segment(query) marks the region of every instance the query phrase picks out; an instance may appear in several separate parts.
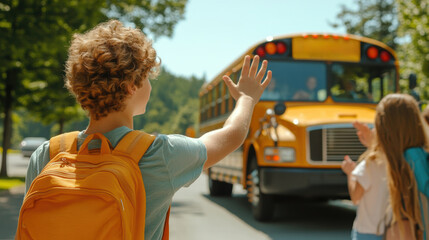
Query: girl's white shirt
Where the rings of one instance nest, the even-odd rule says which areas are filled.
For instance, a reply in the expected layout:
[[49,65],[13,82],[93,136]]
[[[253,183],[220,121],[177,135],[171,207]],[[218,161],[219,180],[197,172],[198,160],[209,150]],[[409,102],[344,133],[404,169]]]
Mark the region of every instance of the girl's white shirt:
[[353,229],[360,233],[383,235],[385,230],[385,226],[390,222],[390,213],[388,213],[389,199],[389,194],[386,163],[383,154],[378,154],[377,159],[373,160],[364,160],[360,162],[352,172],[352,179],[358,182],[362,186],[365,191],[358,205],[357,214],[353,225]]

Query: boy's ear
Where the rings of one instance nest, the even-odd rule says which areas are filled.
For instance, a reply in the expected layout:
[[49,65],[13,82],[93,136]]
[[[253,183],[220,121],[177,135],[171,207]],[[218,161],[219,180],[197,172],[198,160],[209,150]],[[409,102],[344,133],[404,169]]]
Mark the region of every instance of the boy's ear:
[[137,89],[137,88],[134,84],[130,84],[127,86],[127,90],[130,95],[133,95]]

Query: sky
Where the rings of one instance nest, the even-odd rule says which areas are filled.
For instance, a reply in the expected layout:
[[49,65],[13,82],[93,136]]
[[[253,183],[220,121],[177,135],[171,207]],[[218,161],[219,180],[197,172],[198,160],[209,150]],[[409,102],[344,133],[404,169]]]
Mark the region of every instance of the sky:
[[346,34],[345,28],[333,28],[329,23],[336,22],[336,16],[341,10],[341,4],[352,9],[355,5],[353,0],[231,0],[188,0],[185,11],[184,18],[175,27],[172,38],[162,37],[155,40],[153,45],[162,61],[162,65],[170,72],[178,76],[191,77],[189,76],[205,77],[209,82],[226,67],[240,56],[253,45],[271,36],[276,36],[294,33],[327,33]]

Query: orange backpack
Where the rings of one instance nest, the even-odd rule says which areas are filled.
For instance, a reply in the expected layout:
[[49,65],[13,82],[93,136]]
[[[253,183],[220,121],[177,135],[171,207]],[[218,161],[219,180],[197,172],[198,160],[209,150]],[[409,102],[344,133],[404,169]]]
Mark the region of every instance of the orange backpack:
[[[50,161],[32,183],[25,197],[20,213],[16,239],[63,239],[76,239],[80,240],[89,239],[144,239],[146,204],[146,195],[138,162],[156,137],[139,131],[132,131],[124,136],[115,148],[111,150],[109,140],[100,133],[93,134],[87,137],[77,153],[77,132],[67,133],[50,139]],[[88,150],[88,143],[94,139],[101,139],[101,149]],[[168,239],[168,215],[167,215],[163,239]]]

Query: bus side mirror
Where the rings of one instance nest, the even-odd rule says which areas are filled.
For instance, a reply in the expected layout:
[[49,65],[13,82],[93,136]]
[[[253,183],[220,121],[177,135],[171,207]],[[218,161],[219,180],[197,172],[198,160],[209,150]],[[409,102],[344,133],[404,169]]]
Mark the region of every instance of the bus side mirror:
[[274,113],[278,116],[284,114],[284,113],[286,110],[286,105],[282,102],[277,102],[274,107]]
[[417,88],[417,75],[415,73],[411,73],[408,78],[409,88],[411,90],[415,88],[416,86]]

